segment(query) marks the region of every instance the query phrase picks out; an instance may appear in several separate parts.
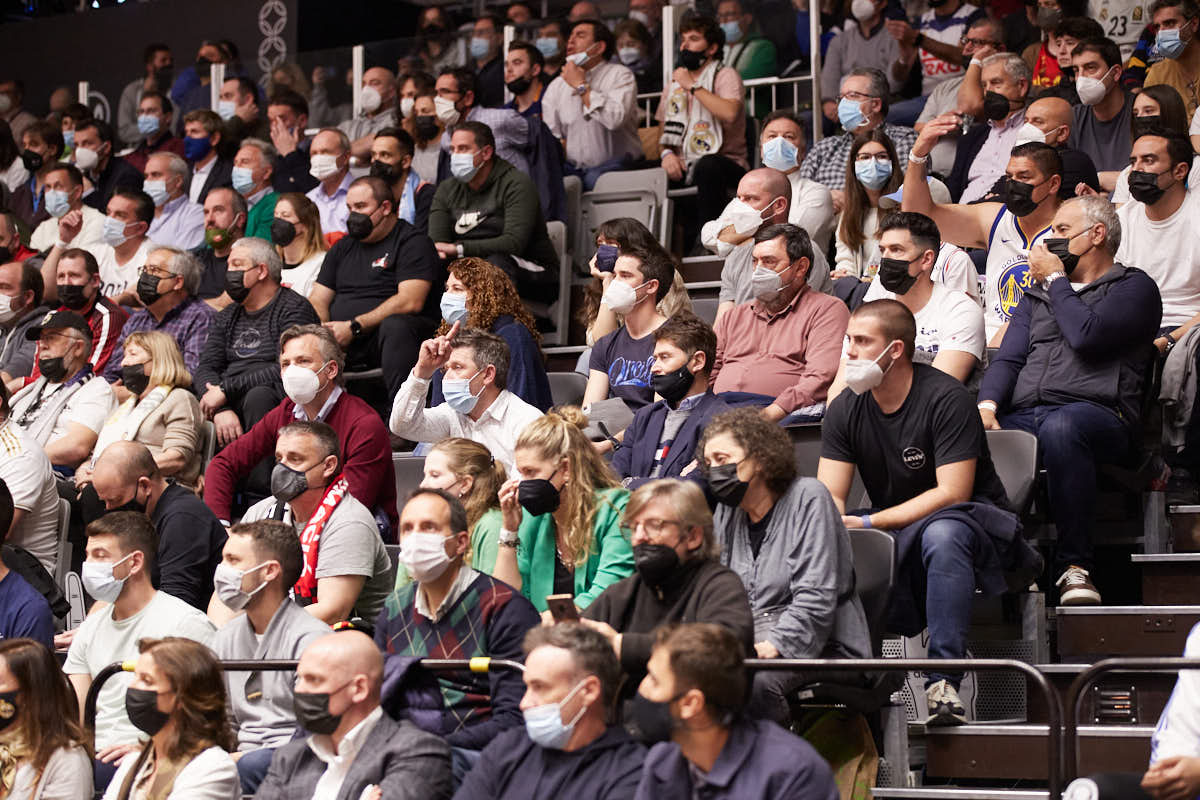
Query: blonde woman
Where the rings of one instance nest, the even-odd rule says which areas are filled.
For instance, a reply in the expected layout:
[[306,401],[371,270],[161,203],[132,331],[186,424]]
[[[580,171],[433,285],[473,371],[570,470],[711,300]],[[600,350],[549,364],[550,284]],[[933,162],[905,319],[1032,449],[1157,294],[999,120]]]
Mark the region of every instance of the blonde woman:
[[321,226],[319,209],[311,199],[300,193],[285,193],[280,196],[275,208],[271,229],[271,239],[283,263],[281,284],[304,297],[308,296],[328,250]]
[[197,455],[203,420],[198,401],[190,389],[192,382],[174,338],[158,330],[132,333],[125,339],[121,373],[122,382],[129,395],[102,427],[91,457],[76,471],[76,486],[90,484],[95,461],[107,446],[116,441],[135,441],[145,445],[151,452],[162,474],[190,488],[195,486],[200,470],[200,460]]
[[548,618],[546,595],[569,593],[578,609],[584,609],[607,587],[633,573],[634,561],[629,541],[621,534],[620,523],[629,496],[612,471],[583,434],[587,419],[577,407],[557,407],[525,427],[515,445],[515,466],[521,478],[508,481],[499,493],[502,522],[494,576],[518,588]]

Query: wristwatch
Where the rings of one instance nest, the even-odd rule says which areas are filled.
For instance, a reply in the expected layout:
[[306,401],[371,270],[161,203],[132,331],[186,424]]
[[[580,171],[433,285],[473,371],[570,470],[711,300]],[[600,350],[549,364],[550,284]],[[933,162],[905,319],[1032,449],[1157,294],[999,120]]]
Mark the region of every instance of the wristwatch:
[[362,334],[363,330],[362,324],[356,319],[352,319],[350,322],[350,330],[353,338],[358,338]]
[[1046,286],[1048,286],[1057,279],[1067,277],[1065,271],[1061,270],[1057,270],[1048,274],[1044,282]]
[[575,94],[582,97],[588,90],[590,88],[588,82],[583,82],[573,90]]
[[519,537],[518,532],[505,529],[502,528],[498,537],[498,545],[509,547],[517,547],[519,542]]
[[1167,340],[1166,352],[1170,352],[1177,343],[1177,339],[1170,333],[1166,333],[1163,338]]

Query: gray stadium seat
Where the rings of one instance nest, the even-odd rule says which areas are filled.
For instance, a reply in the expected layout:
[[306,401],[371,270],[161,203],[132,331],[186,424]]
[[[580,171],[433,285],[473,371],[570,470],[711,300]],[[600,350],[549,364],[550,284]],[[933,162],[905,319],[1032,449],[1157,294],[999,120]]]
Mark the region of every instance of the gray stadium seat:
[[714,324],[719,302],[718,298],[694,298],[692,301],[693,311],[698,317],[710,325]]
[[424,476],[423,471],[424,457],[405,454],[393,453],[393,461],[395,476],[397,502],[402,505],[407,496],[418,487]]
[[580,213],[580,222],[575,243],[575,251],[581,258],[594,252],[595,231],[603,222],[620,217],[630,217],[642,223],[651,233],[658,230],[667,191],[667,180],[665,171],[659,166],[651,169],[630,171],[617,171],[604,174],[598,180],[593,191],[584,193],[581,198]]
[[561,405],[579,405],[582,401],[588,378],[576,372],[551,372],[547,374],[549,381],[553,404],[556,406]]
[[1030,504],[1037,475],[1037,438],[1031,433],[1021,430],[987,430],[986,435],[993,464],[1011,502],[1018,513],[1024,513]]

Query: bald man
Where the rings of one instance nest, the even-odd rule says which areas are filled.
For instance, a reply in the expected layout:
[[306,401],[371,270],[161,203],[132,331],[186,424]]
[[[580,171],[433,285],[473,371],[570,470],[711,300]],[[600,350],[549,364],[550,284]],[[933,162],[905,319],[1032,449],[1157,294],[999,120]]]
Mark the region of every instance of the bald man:
[[[753,300],[751,277],[753,272],[752,255],[754,234],[764,226],[788,222],[791,205],[792,185],[785,173],[766,167],[747,172],[739,182],[736,196],[717,219],[704,224],[701,233],[701,242],[711,251],[726,259],[722,269],[717,320],[736,305]],[[814,258],[807,279],[810,286],[820,292],[827,292],[831,285],[827,260],[819,248],[814,248]]]
[[1035,141],[1043,142],[1057,148],[1063,164],[1063,177],[1060,195],[1063,199],[1088,192],[1079,187],[1086,187],[1094,192],[1099,192],[1099,180],[1095,166],[1087,153],[1067,146],[1074,121],[1072,106],[1064,99],[1057,97],[1043,97],[1028,105],[1025,115],[1025,123],[1018,133],[1017,144]]
[[383,67],[372,67],[363,73],[361,97],[362,111],[359,116],[340,122],[337,126],[351,141],[351,155],[363,162],[369,161],[372,140],[379,131],[393,124],[394,116],[392,109],[395,104],[395,75],[389,70]]
[[81,499],[86,521],[113,510],[132,511],[145,514],[156,528],[158,542],[156,568],[152,576],[157,587],[202,611],[206,610],[214,589],[213,576],[227,537],[226,531],[212,512],[189,488],[166,480],[156,458],[145,445],[132,441],[119,441],[106,445],[90,472],[81,467],[82,479],[86,481]]
[[312,735],[292,741],[276,751],[269,770],[255,797],[259,800],[290,800],[297,797],[323,797],[407,800],[450,798],[452,790],[449,746],[441,738],[424,732],[407,720],[396,722],[380,706],[383,674],[383,656],[370,638],[358,631],[344,631],[324,636],[310,643],[302,653],[296,673],[294,708],[298,723]]

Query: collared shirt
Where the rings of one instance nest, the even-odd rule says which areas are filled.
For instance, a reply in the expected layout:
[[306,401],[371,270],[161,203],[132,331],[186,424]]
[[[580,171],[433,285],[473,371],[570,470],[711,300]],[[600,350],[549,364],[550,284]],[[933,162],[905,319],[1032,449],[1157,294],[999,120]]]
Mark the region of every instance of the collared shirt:
[[1019,132],[1025,121],[1025,109],[1023,108],[1012,114],[1006,121],[986,121],[990,128],[989,133],[968,169],[968,182],[960,198],[960,203],[966,204],[985,197],[999,178],[1003,175]]
[[268,194],[272,192],[272,187],[269,185],[251,195],[245,197],[248,209],[252,208]]
[[193,165],[192,170],[192,176],[189,191],[189,200],[198,204],[209,175],[217,162],[218,158],[214,156],[205,166]]
[[161,211],[151,222],[147,235],[155,242],[185,250],[189,250],[198,247],[204,243],[204,211],[202,206],[192,200],[186,195],[181,195],[161,206]]
[[[344,392],[341,386],[335,386],[333,390],[319,411],[315,421],[324,421],[327,417],[341,396]],[[294,419],[303,420],[309,419],[303,405],[296,402],[293,411]]]
[[346,232],[349,210],[345,200],[348,189],[354,178],[348,171],[332,196],[326,194],[324,186],[320,183],[305,195],[314,202],[319,210],[322,233],[328,233],[337,231]]
[[[846,168],[854,136],[851,132],[824,138],[812,147],[805,158],[800,171],[801,177],[817,181],[832,190],[840,190],[844,188]],[[896,149],[898,158],[902,168],[907,164],[908,154],[918,135],[913,129],[884,123],[882,127],[885,134],[890,138]]]
[[445,597],[436,610],[431,612],[428,606],[425,592],[419,586],[414,593],[416,613],[435,623],[439,622],[446,611],[453,606],[479,575],[477,571],[465,565],[461,565],[456,578]]
[[430,379],[422,379],[410,373],[395,398],[390,418],[390,430],[400,437],[421,442],[436,442],[448,437],[458,437],[470,439],[486,446],[496,460],[501,461],[510,476],[514,476],[514,450],[517,437],[529,423],[542,416],[542,412],[506,390],[502,390],[477,421],[454,410],[446,403],[425,409],[425,400],[430,384]]
[[122,341],[117,343],[102,375],[110,383],[121,377],[121,363],[123,359],[123,340],[133,333],[147,331],[162,331],[171,336],[179,346],[188,371],[194,374],[199,364],[200,356],[206,342],[209,327],[215,312],[206,302],[194,296],[188,296],[180,304],[169,310],[160,321],[145,308],[135,311],[125,323],[121,335]]
[[626,66],[611,62],[602,62],[587,71],[585,80],[590,88],[588,95],[589,106],[584,105],[583,98],[560,76],[551,82],[542,101],[544,122],[555,136],[566,141],[566,160],[579,167],[594,167],[616,159],[640,154],[643,149],[637,132],[636,77]]
[[333,750],[332,741],[328,735],[318,734],[312,735],[308,740],[308,746],[317,757],[328,766],[316,784],[312,796],[312,800],[336,800],[354,760],[376,725],[382,718],[383,713],[381,707],[377,706],[364,719],[345,734],[341,741],[336,754]]
[[[504,108],[486,108],[474,105],[466,115],[467,121],[480,122],[491,128],[496,142],[495,150],[497,155],[525,174],[531,174],[526,153],[530,145],[530,122],[512,109]],[[439,147],[449,153],[451,135],[449,129],[442,134]]]
[[372,117],[366,114],[339,122],[336,127],[347,135],[352,142],[363,137],[376,134],[381,130],[394,124],[395,117],[392,110],[380,108]]

